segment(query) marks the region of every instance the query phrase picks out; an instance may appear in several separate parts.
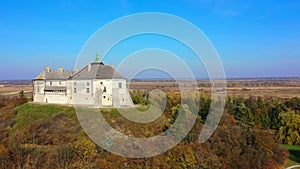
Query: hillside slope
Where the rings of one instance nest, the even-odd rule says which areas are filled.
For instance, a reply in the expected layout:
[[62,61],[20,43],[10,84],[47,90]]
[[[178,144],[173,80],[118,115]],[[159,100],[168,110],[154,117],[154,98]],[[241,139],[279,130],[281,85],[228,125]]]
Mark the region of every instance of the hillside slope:
[[[272,137],[270,133],[259,131],[247,131],[238,127],[232,115],[225,114],[217,130],[211,138],[205,144],[198,144],[197,139],[202,126],[199,120],[192,130],[182,142],[167,152],[150,158],[134,159],[117,156],[106,151],[96,145],[88,138],[78,122],[74,108],[64,106],[31,104],[27,103],[17,108],[14,112],[15,116],[11,117],[12,122],[10,127],[5,127],[4,134],[0,142],[0,168],[280,168],[284,162],[287,156],[287,152],[279,148]],[[164,114],[154,122],[143,127],[139,124],[133,123],[121,117],[115,109],[101,110],[105,118],[113,122],[112,124],[117,130],[127,125],[128,127],[122,131],[128,133],[141,137],[150,137],[161,132],[167,127],[170,120]]]

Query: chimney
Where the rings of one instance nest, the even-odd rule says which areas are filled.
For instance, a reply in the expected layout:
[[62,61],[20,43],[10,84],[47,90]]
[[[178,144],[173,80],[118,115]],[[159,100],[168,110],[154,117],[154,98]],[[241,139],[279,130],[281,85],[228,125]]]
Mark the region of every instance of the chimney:
[[64,72],[64,68],[61,66],[57,69],[62,73]]
[[50,66],[45,66],[44,69],[46,72],[50,72],[51,71]]
[[88,64],[88,72],[90,72],[91,68],[91,64]]

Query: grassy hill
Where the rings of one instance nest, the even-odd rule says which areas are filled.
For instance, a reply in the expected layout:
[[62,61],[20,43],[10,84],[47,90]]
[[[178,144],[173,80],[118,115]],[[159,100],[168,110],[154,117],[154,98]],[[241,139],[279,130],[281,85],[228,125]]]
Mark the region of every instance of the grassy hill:
[[64,115],[70,116],[72,112],[73,114],[74,112],[74,108],[70,107],[61,106],[53,105],[46,105],[32,104],[28,103],[19,107],[16,109],[18,113],[17,114],[15,118],[16,122],[14,126],[13,131],[18,130],[27,126],[33,123],[42,122],[40,121],[48,120],[53,117],[60,113]]
[[[286,152],[278,147],[271,135],[258,133],[255,131],[247,131],[238,126],[231,115],[225,113],[217,130],[211,138],[205,144],[199,144],[197,139],[202,126],[202,121],[199,117],[191,131],[181,143],[165,153],[154,157],[148,158],[135,159],[122,157],[112,154],[99,147],[89,139],[81,127],[77,119],[75,111],[73,107],[53,105],[45,105],[28,103],[20,106],[15,109],[0,115],[0,120],[4,118],[9,126],[2,131],[2,136],[0,142],[0,168],[244,168],[280,168],[283,164],[287,156]],[[150,137],[164,131],[172,122],[172,116],[166,112],[153,122],[146,124],[135,123],[121,116],[116,109],[102,109],[101,112],[108,122],[118,131],[138,137]],[[147,105],[138,109],[147,110]]]

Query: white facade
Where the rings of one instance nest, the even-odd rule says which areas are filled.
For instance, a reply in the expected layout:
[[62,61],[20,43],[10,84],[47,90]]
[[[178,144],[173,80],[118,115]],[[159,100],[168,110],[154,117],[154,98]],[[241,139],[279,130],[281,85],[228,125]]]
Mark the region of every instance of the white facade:
[[[111,76],[113,78],[104,78],[109,76],[108,75],[107,71],[112,72],[114,71],[113,68],[108,68],[112,66],[105,66],[104,64],[96,63],[92,63],[93,67],[89,65],[77,72],[72,72],[72,73],[63,71],[61,67],[60,70],[51,71],[49,67],[45,67],[44,71],[33,81],[34,90],[33,91],[33,102],[40,103],[65,104],[70,104],[83,105],[95,107],[132,107],[133,105],[131,98],[127,89],[126,83],[126,79],[120,77],[119,73],[117,77]],[[94,72],[97,72],[97,76],[94,78],[90,78],[90,74],[94,75],[93,74],[93,70],[90,69],[95,69]],[[102,73],[101,71],[105,71],[107,72]],[[64,79],[63,76],[68,77]]]

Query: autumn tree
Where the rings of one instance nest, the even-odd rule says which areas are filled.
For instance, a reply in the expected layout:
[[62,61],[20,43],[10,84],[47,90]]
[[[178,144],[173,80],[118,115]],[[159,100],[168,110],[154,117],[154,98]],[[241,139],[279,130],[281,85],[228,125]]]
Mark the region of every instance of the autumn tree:
[[289,144],[291,145],[298,144],[299,146],[300,142],[300,115],[295,113],[295,111],[291,110],[286,111],[288,112],[282,112],[280,113],[281,121],[281,126],[279,129],[280,141],[285,144]]
[[0,168],[4,169],[8,168],[9,155],[9,151],[8,150],[4,145],[0,144]]
[[93,161],[97,154],[96,153],[96,146],[90,139],[86,138],[81,138],[75,142],[75,151],[80,158],[82,159],[83,163],[84,164],[79,164],[77,165],[82,165],[86,167],[90,166],[91,162]]
[[75,152],[75,150],[73,146],[71,145],[60,145],[56,147],[55,152],[55,159],[60,169],[61,168],[69,168],[70,165],[74,156]]

